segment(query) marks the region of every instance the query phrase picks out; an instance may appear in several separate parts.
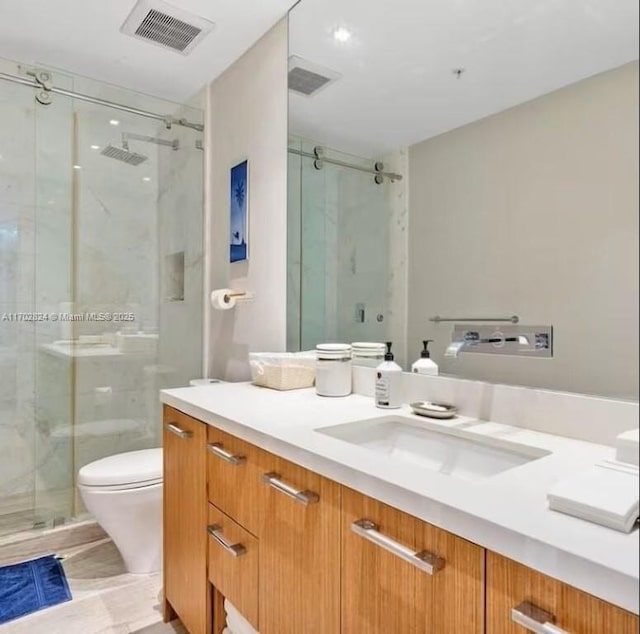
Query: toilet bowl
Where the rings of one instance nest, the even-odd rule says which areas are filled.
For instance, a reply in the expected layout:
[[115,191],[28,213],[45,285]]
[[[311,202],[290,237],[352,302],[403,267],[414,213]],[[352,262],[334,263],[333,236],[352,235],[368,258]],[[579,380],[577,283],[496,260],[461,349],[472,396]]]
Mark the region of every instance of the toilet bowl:
[[122,453],[97,460],[82,467],[78,473],[77,484],[86,508],[111,538],[121,554],[128,572],[139,574],[160,571],[162,563],[162,448],[156,448]]

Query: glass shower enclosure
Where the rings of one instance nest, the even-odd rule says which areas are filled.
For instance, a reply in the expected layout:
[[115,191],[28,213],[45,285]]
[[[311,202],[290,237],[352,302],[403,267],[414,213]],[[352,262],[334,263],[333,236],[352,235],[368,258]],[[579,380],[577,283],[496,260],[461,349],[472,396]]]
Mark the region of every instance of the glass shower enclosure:
[[289,141],[288,168],[288,213],[287,350],[308,350],[323,342],[386,341],[389,337],[391,300],[390,249],[392,215],[390,210],[394,184],[387,178],[377,178],[371,172],[373,164],[372,160],[321,147],[318,143],[292,136]]
[[[78,469],[92,460],[121,452],[161,445],[161,417],[158,389],[185,384],[202,373],[203,228],[203,110],[169,102],[69,74],[0,61],[0,536],[65,522],[85,514],[74,483]],[[34,87],[34,69],[41,72],[59,92]],[[164,121],[144,116],[149,112],[168,116]],[[93,97],[93,102],[71,96],[78,93]],[[6,76],[22,78],[24,82],[9,81]]]

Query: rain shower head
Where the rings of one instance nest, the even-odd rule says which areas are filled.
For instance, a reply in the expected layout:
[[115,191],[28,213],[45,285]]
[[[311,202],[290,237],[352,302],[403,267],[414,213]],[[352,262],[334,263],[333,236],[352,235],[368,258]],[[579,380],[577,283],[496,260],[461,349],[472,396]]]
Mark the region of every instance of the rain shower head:
[[118,147],[110,144],[101,151],[102,155],[113,159],[121,161],[130,165],[136,166],[147,160],[147,156],[129,150],[129,149]]

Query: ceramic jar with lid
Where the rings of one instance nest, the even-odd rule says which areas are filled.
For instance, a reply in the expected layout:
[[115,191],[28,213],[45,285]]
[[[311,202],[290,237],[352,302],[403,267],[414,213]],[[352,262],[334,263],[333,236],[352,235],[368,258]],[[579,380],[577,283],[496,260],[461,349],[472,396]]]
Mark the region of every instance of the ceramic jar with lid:
[[316,349],[317,362],[316,369],[316,391],[318,395],[330,397],[341,397],[351,394],[352,388],[351,362],[352,358],[352,347],[348,344],[317,344]]

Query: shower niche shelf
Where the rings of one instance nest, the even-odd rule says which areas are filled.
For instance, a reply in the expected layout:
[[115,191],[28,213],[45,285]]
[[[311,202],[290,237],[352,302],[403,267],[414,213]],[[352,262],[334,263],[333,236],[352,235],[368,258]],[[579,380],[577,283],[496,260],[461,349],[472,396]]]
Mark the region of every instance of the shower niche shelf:
[[165,255],[164,278],[164,291],[163,296],[166,302],[180,302],[184,301],[185,257],[184,251]]

